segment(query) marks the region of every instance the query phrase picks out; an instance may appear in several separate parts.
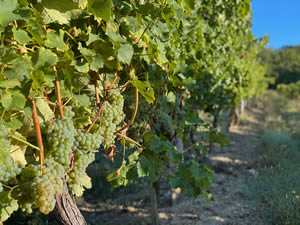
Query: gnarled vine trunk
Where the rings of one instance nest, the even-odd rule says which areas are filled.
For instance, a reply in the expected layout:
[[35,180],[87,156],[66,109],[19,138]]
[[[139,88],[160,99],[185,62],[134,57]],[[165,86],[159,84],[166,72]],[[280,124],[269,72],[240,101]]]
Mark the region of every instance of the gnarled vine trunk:
[[56,205],[54,211],[57,220],[59,224],[64,225],[87,225],[87,224],[84,218],[76,204],[69,193],[68,188],[66,182],[64,182],[64,187],[62,193],[56,196]]
[[159,225],[159,216],[158,212],[160,197],[160,179],[159,179],[151,185],[150,186],[150,197],[151,207],[152,221],[152,225]]

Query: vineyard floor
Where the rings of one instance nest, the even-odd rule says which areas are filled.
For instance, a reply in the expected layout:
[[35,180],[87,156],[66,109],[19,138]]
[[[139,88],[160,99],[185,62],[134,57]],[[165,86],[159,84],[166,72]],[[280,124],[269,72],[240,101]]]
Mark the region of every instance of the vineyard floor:
[[[213,200],[209,203],[200,197],[194,200],[184,197],[180,195],[175,205],[171,207],[169,203],[171,193],[169,188],[166,188],[162,185],[160,196],[161,196],[161,206],[159,210],[159,215],[162,225],[258,225],[263,224],[259,218],[259,206],[251,203],[247,197],[247,177],[255,176],[256,172],[252,167],[257,155],[256,153],[260,142],[259,134],[263,125],[262,108],[256,107],[246,112],[238,127],[233,127],[229,135],[231,144],[222,149],[216,146],[208,154],[209,163],[213,168],[215,172],[215,181],[211,189]],[[137,193],[123,195],[109,202],[89,201],[81,204],[81,209],[89,224],[94,225],[146,225],[151,224],[150,203],[148,189],[144,188]]]

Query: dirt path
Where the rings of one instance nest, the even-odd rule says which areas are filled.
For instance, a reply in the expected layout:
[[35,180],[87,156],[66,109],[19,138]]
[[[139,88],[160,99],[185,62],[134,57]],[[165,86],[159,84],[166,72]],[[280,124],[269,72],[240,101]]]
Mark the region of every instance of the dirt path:
[[[248,176],[255,176],[255,171],[250,168],[256,158],[256,153],[259,143],[259,137],[257,135],[261,127],[260,110],[254,110],[248,113],[247,120],[243,120],[238,128],[234,127],[229,135],[231,144],[223,149],[216,147],[208,154],[209,161],[215,172],[215,182],[210,189],[214,200],[208,203],[200,197],[193,201],[180,195],[176,205],[172,207],[166,202],[170,195],[169,189],[162,188],[161,193],[162,205],[159,211],[160,220],[162,225],[261,225],[257,209],[250,204],[245,194],[247,187],[246,181]],[[103,202],[91,201],[82,205],[81,208],[90,225],[142,225],[151,224],[150,215],[150,204],[148,194],[148,190],[144,189],[137,193],[126,195],[110,202]]]

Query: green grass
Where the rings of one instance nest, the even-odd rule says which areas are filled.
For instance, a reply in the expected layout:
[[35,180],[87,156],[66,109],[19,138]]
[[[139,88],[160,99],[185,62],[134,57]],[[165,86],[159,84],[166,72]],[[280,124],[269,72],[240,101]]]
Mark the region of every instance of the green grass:
[[258,176],[249,179],[249,197],[254,199],[260,210],[265,224],[276,225],[300,225],[300,138],[300,101],[290,100],[283,97],[279,96],[274,92],[269,92],[259,101],[264,107],[264,133],[261,139],[262,140],[257,164]]

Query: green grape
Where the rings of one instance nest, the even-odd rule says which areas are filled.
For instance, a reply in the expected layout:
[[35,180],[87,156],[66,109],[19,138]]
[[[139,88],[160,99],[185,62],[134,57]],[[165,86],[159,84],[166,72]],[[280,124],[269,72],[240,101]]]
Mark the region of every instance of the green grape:
[[55,160],[61,164],[66,168],[68,168],[70,163],[70,156],[74,144],[76,131],[73,124],[72,118],[75,114],[70,109],[70,107],[65,107],[65,115],[63,119],[47,122],[44,127],[45,132],[47,136],[48,144],[48,148],[51,155]]
[[75,150],[79,151],[80,150],[87,152],[93,152],[99,149],[100,146],[103,140],[103,137],[99,134],[95,133],[93,134],[89,133],[85,134],[85,133],[79,130],[76,130],[75,136],[74,149]]
[[88,153],[80,151],[78,151],[74,159],[74,165],[69,175],[67,180],[69,188],[71,189],[72,193],[78,196],[80,196],[81,191],[85,185],[82,181],[82,179],[84,176],[87,168],[89,164],[95,160],[95,154],[92,152]]
[[0,192],[3,191],[3,187],[2,183],[6,183],[7,182],[12,178],[16,177],[21,171],[17,163],[12,160],[10,153],[11,147],[10,143],[10,139],[7,138],[8,132],[5,126],[1,123],[0,124]]
[[39,208],[40,212],[47,214],[53,210],[56,203],[55,196],[61,192],[63,188],[63,179],[65,172],[63,166],[58,163],[54,161],[55,160],[50,158],[45,160],[45,164],[41,169],[41,165],[35,165],[31,164],[24,168],[21,174],[21,179],[23,183],[20,188],[21,190],[19,198],[20,208],[27,213],[31,213],[33,208]]
[[108,101],[105,102],[102,113],[102,120],[100,121],[101,125],[100,132],[101,134],[104,138],[103,145],[107,148],[113,145],[115,141],[115,133],[119,127],[118,127],[120,123],[121,123],[125,116],[124,111],[123,113],[124,100],[119,90],[112,89],[109,93],[108,97]]

